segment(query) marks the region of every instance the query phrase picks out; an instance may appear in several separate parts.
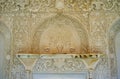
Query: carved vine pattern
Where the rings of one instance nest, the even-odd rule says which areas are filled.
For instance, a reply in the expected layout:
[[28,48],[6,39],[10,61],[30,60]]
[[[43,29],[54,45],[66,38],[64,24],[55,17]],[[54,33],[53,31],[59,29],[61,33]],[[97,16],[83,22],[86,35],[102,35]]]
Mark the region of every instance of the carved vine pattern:
[[[21,11],[36,12],[45,11],[43,12],[51,11],[55,12],[56,11],[55,6],[55,0],[31,0],[33,1],[27,0],[1,0],[0,3],[0,8],[1,12],[12,12]],[[119,15],[120,7],[120,1],[118,0],[100,0],[102,1],[94,0],[66,0],[64,1],[65,3],[65,11],[79,11],[86,12],[90,11],[94,9],[100,9],[98,8],[102,7],[102,9],[107,10],[111,10],[115,9],[114,10],[116,9],[116,13],[117,11]],[[99,5],[100,3],[100,7]]]
[[[33,73],[65,73],[63,72],[67,73],[82,72],[87,71],[87,70],[84,64],[81,60],[77,59],[67,58],[62,59],[65,61],[60,62],[64,64],[60,65],[62,66],[56,65],[56,60],[62,60],[60,59],[55,59],[57,58],[49,59],[43,59],[39,58],[39,59],[36,63],[33,69]],[[20,61],[16,58],[14,58],[14,61],[11,72],[11,79],[26,79],[26,72],[24,67]]]
[[70,73],[74,72],[78,72],[87,71],[85,66],[83,62],[80,60],[74,59],[68,58],[70,59],[64,59],[64,61],[62,61],[60,65],[62,66],[59,66],[55,64],[56,62],[54,61],[58,60],[62,60],[60,59],[39,59],[35,66],[33,70],[33,72],[38,73],[64,73],[64,72],[68,73],[72,72]]
[[93,73],[93,79],[110,79],[109,73],[109,69],[107,57],[105,56],[103,57],[99,60],[99,62],[96,67],[95,71]]
[[[38,0],[38,2],[34,0],[31,1],[31,2],[28,0],[0,0],[0,13],[4,13],[2,14],[9,12],[38,12],[42,11],[47,12],[47,10],[50,11],[55,11],[54,4],[55,4],[55,0]],[[115,13],[116,11],[119,15],[120,13],[120,1],[118,0],[100,0],[102,1],[94,0],[95,1],[90,0],[90,2],[87,0],[65,0],[65,4],[67,4],[65,8],[68,8],[68,11],[84,11],[83,13],[91,11],[94,11],[100,8],[97,7],[99,7],[104,10],[107,11],[115,10]],[[19,27],[19,29],[13,32],[18,34],[15,35],[15,39],[18,35],[18,38],[19,39],[21,39],[21,37],[19,37],[20,35],[18,33],[22,33],[23,34],[27,32],[24,32],[28,29],[27,28],[25,29],[19,26],[18,29]],[[110,46],[111,44],[110,51],[112,54],[114,51],[114,47],[112,42],[115,41],[112,39],[114,39],[113,37],[109,39],[114,41],[111,41],[110,42]],[[17,41],[22,41],[16,39],[16,45],[17,44],[20,44]],[[111,65],[113,61],[114,60],[111,60]],[[100,6],[96,5],[98,4],[99,2]],[[19,31],[20,28],[22,31],[22,32]],[[20,24],[16,24],[15,26],[16,26]],[[113,70],[114,70],[113,66],[112,69]],[[75,7],[77,6],[78,8]],[[22,42],[24,41],[23,39]],[[93,3],[94,1],[95,3]],[[97,1],[98,3],[96,3]],[[88,7],[87,5],[88,3]],[[21,45],[17,45],[19,46]]]
[[14,58],[14,60],[11,71],[11,78],[9,79],[26,79],[26,72],[24,67],[20,61],[16,58]]

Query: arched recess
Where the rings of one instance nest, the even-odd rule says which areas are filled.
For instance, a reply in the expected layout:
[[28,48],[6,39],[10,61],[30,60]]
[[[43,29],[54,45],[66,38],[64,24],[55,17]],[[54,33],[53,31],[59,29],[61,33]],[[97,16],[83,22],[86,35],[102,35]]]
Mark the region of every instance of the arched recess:
[[[8,66],[9,66],[10,68],[10,64],[8,60],[6,60],[6,56],[9,54],[10,56],[10,51],[9,53],[10,49],[10,31],[6,25],[2,22],[0,20],[0,79],[8,79],[9,74],[9,70]],[[8,64],[9,64],[9,65],[8,65]]]
[[120,79],[120,66],[119,68],[120,64],[120,32],[119,32],[116,37],[115,44],[116,53],[117,61],[117,69],[118,75],[118,79]]
[[120,46],[120,45],[117,44],[120,44],[118,41],[118,38],[120,35],[119,36],[120,30],[120,18],[116,20],[111,27],[109,31],[109,36],[108,34],[109,37],[108,42],[109,40],[108,46],[109,44],[109,55],[108,53],[109,57],[110,62],[109,60],[110,65],[109,63],[110,67],[111,79],[117,79],[118,76],[119,78],[118,79],[120,78],[120,75],[117,75],[120,74],[120,73],[118,73],[118,69],[120,69],[120,66],[117,66],[118,63],[120,65],[118,62],[118,59],[120,59],[120,57],[116,56],[120,54],[117,49],[118,47],[115,46]]
[[34,35],[33,40],[32,48],[34,53],[87,53],[88,45],[88,38],[87,33],[83,26],[84,25],[82,25],[75,19],[69,16],[65,15],[61,15],[63,14],[59,15],[55,15],[55,16],[45,20],[36,30]]

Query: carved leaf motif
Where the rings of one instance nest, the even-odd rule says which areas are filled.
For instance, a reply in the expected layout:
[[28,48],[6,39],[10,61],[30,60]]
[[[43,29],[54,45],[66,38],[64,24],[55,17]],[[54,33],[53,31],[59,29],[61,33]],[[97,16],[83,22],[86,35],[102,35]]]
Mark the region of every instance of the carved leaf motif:
[[[35,72],[39,72],[37,73],[44,72],[54,73],[63,72],[77,72],[75,71],[79,72],[82,71],[86,71],[86,70],[85,66],[81,60],[67,59],[63,59],[63,61],[60,60],[62,59],[58,59],[54,58],[56,59],[41,59],[43,60],[40,59],[36,64],[33,70]],[[61,62],[56,62],[59,61]]]

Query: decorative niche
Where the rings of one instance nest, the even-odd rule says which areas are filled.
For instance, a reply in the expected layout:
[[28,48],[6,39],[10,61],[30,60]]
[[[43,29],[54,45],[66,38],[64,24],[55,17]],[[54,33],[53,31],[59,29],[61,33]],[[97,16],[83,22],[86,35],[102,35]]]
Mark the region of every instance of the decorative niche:
[[[49,19],[48,19],[42,24],[38,27],[33,37],[32,49],[32,53],[20,53],[16,54],[16,56],[24,66],[25,67],[26,75],[27,79],[36,78],[36,79],[40,76],[45,77],[41,75],[37,75],[36,73],[42,74],[45,73],[51,76],[51,78],[54,74],[51,75],[51,73],[57,73],[57,77],[58,76],[62,75],[58,73],[67,73],[66,75],[70,75],[72,73],[79,73],[77,74],[84,73],[88,75],[80,78],[85,79],[91,79],[93,78],[93,74],[92,74],[100,60],[104,55],[105,54],[99,53],[92,53],[89,51],[88,50],[88,40],[86,32],[82,25],[75,19],[72,18],[68,16],[64,15],[60,14],[62,15],[57,15]],[[65,75],[63,76],[63,75],[60,77],[66,77]]]

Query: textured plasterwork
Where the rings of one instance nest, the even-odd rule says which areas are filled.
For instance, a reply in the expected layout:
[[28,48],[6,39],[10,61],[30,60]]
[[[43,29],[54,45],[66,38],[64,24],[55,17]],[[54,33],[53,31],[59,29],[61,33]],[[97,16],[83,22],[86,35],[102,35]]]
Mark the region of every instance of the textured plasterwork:
[[[70,17],[66,15],[57,15],[47,20],[37,28],[35,35],[33,39],[33,43],[34,43],[33,49],[36,49],[35,51],[35,52],[46,53],[70,53],[68,52],[75,53],[84,53],[88,50],[86,50],[88,46],[87,47],[88,42],[87,33],[86,35],[85,30],[82,25],[73,18]],[[37,49],[35,48],[39,48]]]
[[101,56],[101,60],[100,58],[99,62],[96,67],[95,71],[93,73],[93,79],[110,79],[111,78],[109,74],[110,74],[108,64],[107,57],[103,56],[102,58]]
[[[115,1],[96,1],[92,0],[88,1],[81,1],[77,0],[73,1],[65,0],[64,2],[65,6],[63,10],[64,14],[66,14],[75,18],[80,22],[86,31],[87,36],[88,34],[89,42],[88,46],[86,49],[90,51],[91,52],[106,52],[107,43],[106,34],[108,28],[113,19],[117,16],[117,12],[115,12],[115,4],[119,4],[119,2]],[[44,5],[43,4],[51,4],[46,6],[51,6],[56,3],[55,2],[55,0],[51,1],[53,0],[31,1],[27,0],[18,1],[20,0],[16,1],[8,0],[10,1],[1,1],[2,6],[3,10],[0,11],[2,12],[1,14],[3,15],[1,19],[7,23],[8,25],[8,21],[6,21],[7,17],[10,17],[11,24],[10,25],[12,26],[11,29],[13,33],[14,45],[13,47],[15,48],[14,52],[24,51],[27,52],[31,52],[32,39],[34,34],[36,30],[36,28],[41,27],[41,24],[43,24],[44,20],[54,16],[56,15],[57,10],[52,12],[50,11],[46,11],[46,10],[50,10],[53,8],[55,8],[55,5],[52,7],[48,7],[51,9],[46,8],[44,11],[38,11],[38,10],[31,12],[31,10],[27,11],[29,6],[34,5],[36,5],[36,7],[41,6],[39,5],[36,4],[40,4],[45,9]],[[15,6],[15,8],[20,8],[15,10],[8,9],[10,10],[3,9],[8,7],[10,3],[14,3],[12,4],[10,4]],[[14,7],[10,7],[8,8],[12,8]],[[72,10],[69,9],[74,9]],[[3,14],[5,13],[6,15]],[[31,7],[30,9],[32,9]],[[39,9],[41,10],[43,9]],[[104,18],[105,16],[105,20]],[[109,17],[110,16],[112,17]]]
[[117,19],[117,21],[115,21],[110,29],[108,37],[109,37],[109,51],[110,55],[109,56],[110,58],[110,62],[109,63],[113,65],[110,65],[111,70],[111,74],[113,77],[113,79],[114,79],[114,76],[116,79],[117,73],[116,75],[117,71],[117,62],[116,55],[115,51],[116,53],[115,44],[115,40],[117,35],[120,31],[120,21],[119,23],[120,19]]
[[[59,0],[63,2],[64,6],[60,7],[63,9],[59,11],[56,7],[57,3],[56,4],[56,0],[0,0],[0,22],[2,22],[9,28],[10,32],[9,31],[8,38],[10,35],[11,39],[11,42],[10,40],[6,43],[11,43],[10,49],[9,51],[9,47],[6,47],[7,53],[11,54],[11,61],[7,61],[11,63],[10,66],[14,65],[15,64],[13,60],[14,58],[14,54],[19,52],[32,53],[37,53],[39,52],[34,52],[31,50],[36,50],[37,48],[36,49],[32,47],[33,46],[33,41],[34,35],[35,35],[38,30],[38,28],[42,28],[42,26],[41,26],[46,20],[54,17],[59,14],[66,15],[72,18],[76,19],[80,25],[79,28],[81,28],[81,27],[86,30],[84,32],[80,33],[79,31],[79,35],[82,35],[82,37],[86,37],[87,35],[87,39],[85,39],[85,41],[87,40],[87,46],[83,47],[86,52],[91,52],[100,53],[98,52],[106,53],[108,54],[108,58],[109,67],[108,65],[110,72],[109,70],[111,77],[109,78],[115,79],[116,77],[116,59],[114,45],[114,40],[115,34],[117,34],[118,33],[112,30],[109,29],[111,28],[114,21],[119,17],[120,13],[120,1],[118,0],[99,0],[101,1],[95,0]],[[74,27],[78,30],[77,26],[71,25]],[[99,72],[99,70],[96,70],[96,72]],[[35,41],[41,41],[39,40],[34,40]],[[109,39],[109,34],[111,35]],[[101,65],[103,69],[104,70],[103,66]],[[9,66],[8,69],[6,68],[8,70],[9,70]],[[111,32],[109,33],[108,33],[109,31]],[[6,72],[9,73],[9,71]]]
[[35,66],[33,70],[34,73],[74,73],[79,72],[77,73],[82,72],[88,71],[87,70],[84,64],[80,59],[76,59],[68,58],[69,59],[65,58],[67,59],[63,58],[64,59],[58,58],[55,58],[51,59],[39,59]]
[[[40,57],[37,61],[34,67],[33,68],[32,73],[38,73],[36,74],[40,73],[38,74],[45,73],[76,73],[87,72],[85,73],[89,74],[89,70],[88,72],[87,68],[81,59],[77,58],[42,58]],[[106,56],[104,56],[100,58],[98,63],[95,69],[95,71],[94,69],[92,73],[93,77],[93,78],[98,79],[108,79],[110,78],[109,73],[109,69],[107,60]],[[14,64],[12,68],[11,75],[12,76],[11,79],[18,79],[16,78],[26,79],[26,72],[22,63],[21,64],[19,60],[15,58],[14,60]]]
[[[14,12],[18,11],[33,12],[40,12],[42,11],[45,12],[43,11],[48,12],[55,12],[56,10],[56,3],[57,5],[56,1],[58,0],[31,0],[33,1],[29,0],[1,0],[0,3],[1,5],[0,6],[1,12]],[[102,9],[107,10],[111,10],[115,9],[118,13],[119,12],[120,2],[119,0],[99,0],[101,1],[93,0],[61,0],[59,1],[63,1],[65,5],[63,5],[64,11],[71,11],[69,12],[77,11],[88,12],[86,11],[97,10]]]

